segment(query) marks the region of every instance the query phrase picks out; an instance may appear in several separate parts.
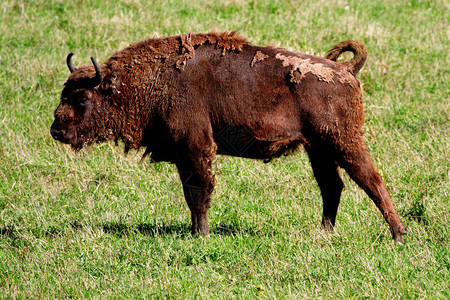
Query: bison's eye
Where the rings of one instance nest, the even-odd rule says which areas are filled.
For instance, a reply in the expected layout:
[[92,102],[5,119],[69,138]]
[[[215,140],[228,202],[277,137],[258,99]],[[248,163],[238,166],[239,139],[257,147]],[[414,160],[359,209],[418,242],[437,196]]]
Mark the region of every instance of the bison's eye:
[[79,93],[77,98],[79,99],[78,102],[81,105],[85,105],[90,101],[92,97],[92,93],[89,91],[84,91]]
[[83,104],[81,105],[88,103],[90,100],[90,98],[86,97],[80,99],[80,104]]

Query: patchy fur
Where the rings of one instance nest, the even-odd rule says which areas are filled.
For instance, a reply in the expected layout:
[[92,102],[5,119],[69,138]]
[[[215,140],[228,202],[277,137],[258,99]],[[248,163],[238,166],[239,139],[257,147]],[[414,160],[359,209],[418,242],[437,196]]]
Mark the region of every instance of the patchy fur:
[[329,83],[335,83],[335,79],[342,83],[347,83],[351,85],[355,85],[356,83],[354,77],[349,76],[348,72],[341,72],[341,70],[335,70],[329,66],[319,63],[313,63],[309,58],[305,59],[297,56],[286,56],[280,53],[278,53],[275,57],[280,60],[281,60],[284,67],[292,67],[290,71],[290,79],[292,83],[300,83],[302,79],[306,77],[306,73],[310,73],[316,76],[318,80],[323,81]]
[[269,56],[265,54],[260,51],[257,51],[250,64],[253,67],[255,63],[262,61],[267,58],[269,57]]
[[[191,211],[193,233],[210,234],[207,215],[215,182],[211,166],[216,154],[222,154],[267,160],[294,151],[299,145],[304,145],[309,155],[314,173],[322,193],[323,203],[322,227],[328,230],[333,229],[343,184],[339,174],[339,167],[344,168],[355,182],[367,193],[383,214],[395,239],[402,242],[405,232],[380,176],[373,166],[363,138],[363,101],[356,74],[364,64],[367,54],[363,42],[347,41],[337,44],[325,58],[288,51],[280,48],[254,46],[235,32],[213,32],[196,34],[191,33],[163,38],[150,39],[133,44],[111,56],[102,67],[84,66],[76,68],[69,55],[67,61],[71,73],[64,87],[51,129],[52,137],[77,149],[92,143],[108,140],[123,140],[126,150],[143,147],[153,161],[167,161],[176,164],[181,179],[186,200]],[[346,62],[336,62],[342,51],[353,51],[354,57]]]

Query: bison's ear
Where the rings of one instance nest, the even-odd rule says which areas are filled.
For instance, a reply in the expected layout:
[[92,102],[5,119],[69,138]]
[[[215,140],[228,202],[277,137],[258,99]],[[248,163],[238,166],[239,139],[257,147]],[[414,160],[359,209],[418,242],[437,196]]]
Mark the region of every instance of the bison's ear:
[[115,95],[118,93],[118,89],[120,85],[120,70],[116,69],[115,69],[108,75],[103,79],[101,84],[101,88],[104,92]]

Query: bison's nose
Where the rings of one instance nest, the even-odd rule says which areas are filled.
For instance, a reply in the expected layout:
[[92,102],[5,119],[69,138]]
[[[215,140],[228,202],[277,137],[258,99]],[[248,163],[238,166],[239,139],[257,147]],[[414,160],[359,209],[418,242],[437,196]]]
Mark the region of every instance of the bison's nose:
[[50,133],[54,139],[58,141],[62,141],[64,136],[64,132],[61,130],[56,130],[52,128],[50,129]]

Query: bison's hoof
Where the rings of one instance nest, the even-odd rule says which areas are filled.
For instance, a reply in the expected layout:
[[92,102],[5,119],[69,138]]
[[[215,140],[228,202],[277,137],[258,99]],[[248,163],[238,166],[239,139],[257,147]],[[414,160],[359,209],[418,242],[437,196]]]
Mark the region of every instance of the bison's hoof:
[[397,243],[403,245],[404,243],[404,235],[407,235],[407,231],[404,229],[403,229],[398,232],[394,233],[393,238]]

